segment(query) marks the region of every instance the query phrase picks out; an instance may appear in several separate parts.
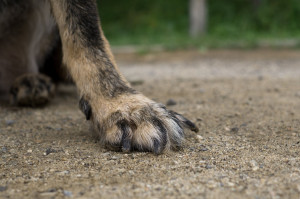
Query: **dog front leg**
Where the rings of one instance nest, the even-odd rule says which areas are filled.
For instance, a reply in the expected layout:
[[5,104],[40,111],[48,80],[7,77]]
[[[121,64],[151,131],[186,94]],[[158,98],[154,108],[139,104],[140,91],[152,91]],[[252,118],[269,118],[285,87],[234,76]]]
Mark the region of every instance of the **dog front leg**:
[[94,0],[50,0],[53,13],[59,28],[63,49],[63,60],[67,67],[79,91],[81,99],[79,104],[87,119],[90,119],[101,140],[106,145],[127,152],[135,150],[142,151],[149,151],[159,154],[171,148],[177,148],[181,146],[184,135],[183,128],[187,127],[197,132],[197,127],[191,122],[179,114],[172,111],[167,110],[164,106],[153,101],[133,89],[125,79],[119,72],[115,63],[107,41],[104,36],[101,29],[96,4]]

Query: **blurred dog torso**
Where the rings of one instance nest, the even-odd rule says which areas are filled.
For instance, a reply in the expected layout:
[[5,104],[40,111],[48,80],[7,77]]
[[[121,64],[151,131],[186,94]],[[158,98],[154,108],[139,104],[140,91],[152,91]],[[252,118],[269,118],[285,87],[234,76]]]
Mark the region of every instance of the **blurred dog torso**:
[[50,54],[57,43],[59,36],[56,24],[51,14],[50,6],[48,2],[43,0],[0,0],[0,80],[0,96],[5,96],[8,92],[10,86],[16,77],[26,73],[38,73],[45,63],[46,58]]

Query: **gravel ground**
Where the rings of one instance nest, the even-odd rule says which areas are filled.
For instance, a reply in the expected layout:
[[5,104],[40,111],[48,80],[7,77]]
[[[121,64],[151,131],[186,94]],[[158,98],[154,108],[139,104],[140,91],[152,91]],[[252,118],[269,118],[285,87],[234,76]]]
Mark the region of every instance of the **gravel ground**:
[[109,151],[100,147],[91,134],[89,124],[78,109],[78,100],[74,86],[60,86],[56,96],[48,106],[39,109],[10,107],[2,103],[0,110],[0,198],[232,198],[300,198],[300,52],[288,50],[274,51],[270,50],[242,51],[227,50],[203,52],[189,51],[167,53],[163,52],[141,55],[123,53],[116,56],[123,73],[137,89],[153,99],[168,104],[168,108],[182,113],[196,123],[200,129],[198,135],[187,130],[184,149],[178,152],[171,152],[157,156],[147,153],[136,153],[126,154]]

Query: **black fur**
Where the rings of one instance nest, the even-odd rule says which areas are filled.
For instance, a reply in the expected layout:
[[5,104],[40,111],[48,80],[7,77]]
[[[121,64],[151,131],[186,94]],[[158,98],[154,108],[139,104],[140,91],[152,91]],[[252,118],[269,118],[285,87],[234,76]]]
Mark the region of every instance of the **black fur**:
[[39,72],[51,77],[52,81],[55,83],[62,82],[60,81],[66,82],[67,78],[67,73],[64,69],[62,65],[62,46],[60,37],[58,32],[54,33],[57,34],[57,40],[54,45],[52,49],[48,54],[45,59],[44,63],[42,67],[40,67]]
[[100,35],[100,30],[98,24],[99,24],[99,20],[96,3],[94,0],[65,0],[67,9],[66,8],[67,15],[66,22],[70,25],[70,29],[73,34],[80,34],[81,40],[86,47],[91,50],[100,49],[104,49],[103,41]]
[[107,60],[105,64],[106,66],[106,68],[99,67],[99,75],[102,92],[102,93],[106,94],[105,96],[112,98],[117,97],[118,95],[126,93],[135,94],[137,93],[134,89],[126,85],[125,82],[122,81],[119,75],[113,66],[111,62],[109,62],[107,58],[103,58]]
[[123,121],[118,122],[118,124],[117,124],[122,133],[121,144],[121,148],[123,152],[130,152],[131,150],[131,142],[130,131],[130,127],[127,121],[125,120],[121,120]]
[[158,155],[159,154],[161,153],[161,148],[160,144],[161,144],[159,140],[155,138],[154,140],[153,138],[153,143],[154,147],[153,145],[154,151],[154,153]]
[[157,118],[158,117],[153,117],[152,120],[154,126],[158,128],[158,130],[160,133],[160,137],[161,141],[157,144],[156,145],[157,140],[155,138],[154,143],[154,150],[155,154],[159,154],[165,149],[167,142],[167,131],[162,121]]
[[0,12],[2,12],[4,8],[12,7],[13,6],[18,5],[22,5],[23,2],[24,4],[24,0],[0,0]]
[[191,130],[195,132],[198,132],[199,130],[197,126],[189,120],[183,116],[175,112],[170,110],[169,113],[173,120],[177,122],[180,126],[183,126],[190,129]]
[[85,114],[86,118],[86,120],[90,120],[92,113],[92,109],[89,103],[82,97],[79,102],[79,107],[81,111]]

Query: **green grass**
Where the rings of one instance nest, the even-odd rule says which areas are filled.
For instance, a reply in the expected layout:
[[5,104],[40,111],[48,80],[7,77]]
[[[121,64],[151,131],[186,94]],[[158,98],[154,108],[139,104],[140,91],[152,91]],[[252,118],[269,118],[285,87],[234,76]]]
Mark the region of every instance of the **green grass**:
[[128,1],[116,0],[113,2],[106,0],[101,0],[99,6],[100,14],[104,31],[111,44],[115,46],[130,45],[145,46],[160,45],[166,49],[195,48],[201,49],[214,48],[253,48],[262,46],[267,44],[271,47],[279,47],[286,44],[295,47],[299,47],[300,39],[300,5],[299,0],[263,0],[259,8],[254,8],[250,0],[229,0],[225,1],[207,0],[209,13],[208,29],[205,35],[195,38],[191,38],[188,34],[188,0],[161,1],[163,0],[132,0]]
[[159,45],[167,50],[186,49],[191,48],[204,49],[227,48],[246,48],[244,49],[263,47],[278,48],[287,47],[300,48],[300,33],[290,33],[292,32],[284,33],[258,33],[248,31],[250,32],[244,32],[239,35],[222,35],[214,33],[207,33],[206,35],[200,36],[196,38],[192,38],[186,33],[175,33],[166,35],[164,34],[152,34],[132,35],[128,34],[120,35],[116,35],[112,36],[108,35],[108,38],[112,46],[134,45],[139,46],[146,48],[149,46],[154,46]]

